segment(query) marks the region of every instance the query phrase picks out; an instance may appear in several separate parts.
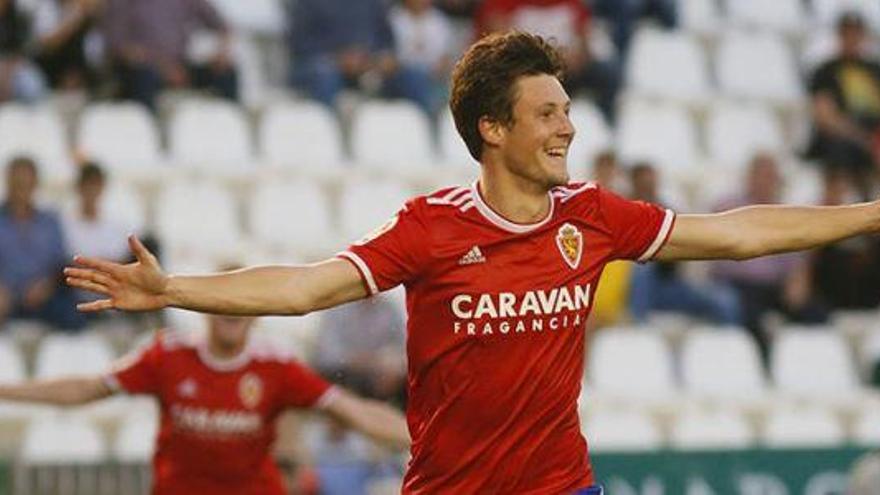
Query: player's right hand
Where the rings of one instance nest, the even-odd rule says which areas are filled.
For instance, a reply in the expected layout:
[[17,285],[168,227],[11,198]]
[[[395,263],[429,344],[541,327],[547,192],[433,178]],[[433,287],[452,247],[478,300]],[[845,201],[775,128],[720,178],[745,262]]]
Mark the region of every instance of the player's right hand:
[[66,283],[70,286],[94,292],[107,297],[91,302],[78,304],[77,308],[84,312],[93,312],[110,309],[117,309],[131,311],[149,311],[163,308],[168,305],[165,291],[168,284],[168,277],[161,268],[156,258],[141,242],[136,236],[132,235],[128,238],[130,248],[136,259],[135,263],[123,264],[78,255],[73,259],[77,267],[67,267],[64,271]]

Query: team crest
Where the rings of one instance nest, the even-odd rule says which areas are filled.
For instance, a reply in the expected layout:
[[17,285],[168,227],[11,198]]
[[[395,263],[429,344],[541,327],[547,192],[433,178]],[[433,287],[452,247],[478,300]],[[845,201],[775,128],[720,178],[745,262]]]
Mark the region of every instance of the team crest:
[[259,403],[262,398],[263,392],[263,385],[261,380],[255,373],[246,373],[240,380],[238,390],[240,399],[242,403],[246,408],[251,409],[255,408]]
[[563,258],[572,269],[576,269],[580,263],[583,247],[583,237],[581,233],[577,228],[566,222],[558,231],[556,238],[557,246]]

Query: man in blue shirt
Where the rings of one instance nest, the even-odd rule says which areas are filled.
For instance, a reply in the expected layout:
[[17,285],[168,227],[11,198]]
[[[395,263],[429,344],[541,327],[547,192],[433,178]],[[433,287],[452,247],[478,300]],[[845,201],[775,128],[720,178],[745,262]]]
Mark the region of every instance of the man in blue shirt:
[[394,43],[386,5],[380,0],[298,0],[292,9],[291,38],[291,52],[293,59],[291,82],[311,97],[329,106],[335,106],[338,93],[346,87],[357,87],[377,90],[383,97],[404,98],[413,101],[430,114],[440,106],[433,101],[430,75],[413,67],[402,65],[394,55]]
[[61,270],[67,259],[66,251],[59,220],[53,212],[38,209],[34,203],[34,196],[38,183],[37,165],[30,158],[19,157],[11,160],[6,169],[6,198],[0,209],[0,324],[8,318],[24,318],[41,320],[63,329],[78,329],[84,325],[84,317],[76,312],[70,289],[60,283]]

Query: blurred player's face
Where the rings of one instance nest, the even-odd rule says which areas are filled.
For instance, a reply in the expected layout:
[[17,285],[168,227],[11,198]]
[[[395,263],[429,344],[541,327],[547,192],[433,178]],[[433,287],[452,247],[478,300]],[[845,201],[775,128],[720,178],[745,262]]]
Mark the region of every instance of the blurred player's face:
[[547,189],[568,183],[567,158],[568,150],[574,136],[575,130],[568,116],[570,100],[558,79],[550,75],[523,76],[516,82],[513,112],[513,122],[509,127],[505,127],[499,147],[509,172],[517,176],[539,185]]
[[230,316],[212,315],[210,318],[209,332],[210,346],[212,351],[219,352],[224,357],[236,354],[245,348],[254,319],[249,317],[238,317]]

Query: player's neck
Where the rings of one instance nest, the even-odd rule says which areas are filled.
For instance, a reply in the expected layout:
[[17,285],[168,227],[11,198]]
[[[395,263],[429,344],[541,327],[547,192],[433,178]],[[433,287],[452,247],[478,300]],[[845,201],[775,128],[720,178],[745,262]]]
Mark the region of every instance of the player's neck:
[[210,356],[218,360],[231,360],[241,355],[245,348],[245,343],[243,342],[239,345],[224,345],[216,341],[209,339],[207,343],[207,348]]
[[516,223],[527,224],[539,222],[549,214],[550,208],[550,200],[546,189],[532,181],[506,173],[499,173],[495,171],[497,167],[490,167],[483,165],[479,185],[479,192],[486,203],[490,208],[508,220]]

